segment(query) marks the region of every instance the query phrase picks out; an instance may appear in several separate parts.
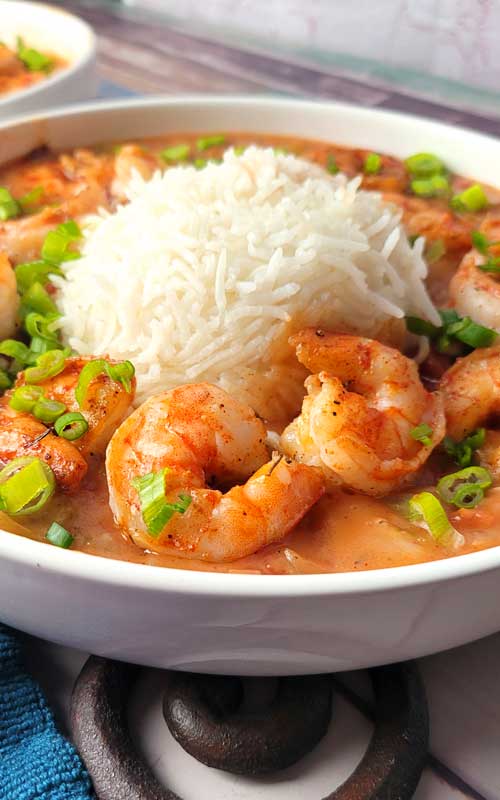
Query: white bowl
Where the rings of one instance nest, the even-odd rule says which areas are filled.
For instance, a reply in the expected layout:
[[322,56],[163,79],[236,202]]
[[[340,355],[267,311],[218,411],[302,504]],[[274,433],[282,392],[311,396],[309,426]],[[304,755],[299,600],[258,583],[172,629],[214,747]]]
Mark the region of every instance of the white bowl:
[[[106,656],[156,666],[199,671],[253,675],[292,674],[345,670],[421,656],[468,642],[500,629],[500,548],[418,565],[354,573],[293,576],[265,576],[203,573],[131,564],[60,549],[0,531],[0,618],[6,623],[54,641]],[[442,155],[453,170],[500,186],[500,142],[482,135],[409,116],[336,104],[285,100],[204,96],[178,99],[152,99],[83,106],[48,114],[32,122],[26,119],[0,125],[0,159],[12,158],[43,144],[59,149],[116,139],[180,131],[239,130],[291,134],[384,151],[401,157],[423,149]]]
[[58,55],[67,61],[67,66],[56,71],[52,75],[28,88],[0,95],[0,121],[18,114],[91,98],[96,96],[98,83],[96,67],[96,38],[91,28],[79,18],[61,9],[44,4],[12,0],[0,0],[0,37],[2,42],[15,49],[17,36],[21,36],[30,47]]

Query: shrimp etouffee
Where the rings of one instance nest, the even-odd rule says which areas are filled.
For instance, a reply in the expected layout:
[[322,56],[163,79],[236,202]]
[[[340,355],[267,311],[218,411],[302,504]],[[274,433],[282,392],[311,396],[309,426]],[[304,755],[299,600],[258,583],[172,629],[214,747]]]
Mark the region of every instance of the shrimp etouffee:
[[[447,558],[500,544],[500,191],[450,172],[441,154],[417,153],[402,161],[384,154],[295,138],[236,133],[212,135],[171,134],[151,140],[114,143],[60,154],[40,149],[21,160],[0,166],[0,529],[58,547],[116,559],[184,569],[263,574],[327,573],[400,566]],[[316,163],[332,176],[340,171],[400,210],[405,235],[413,248],[419,246],[428,265],[427,290],[438,312],[432,321],[414,315],[382,329],[372,339],[355,331],[293,325],[283,346],[288,362],[304,380],[303,396],[294,413],[267,419],[218,384],[186,380],[138,402],[134,362],[73,349],[63,340],[56,285],[64,276],[65,263],[79,258],[89,214],[110,213],[129,201],[128,185],[137,175],[146,182],[159,171],[190,163],[198,169],[221,158],[226,148],[242,151],[250,144],[273,147]],[[16,75],[27,52],[0,50],[0,77]]]

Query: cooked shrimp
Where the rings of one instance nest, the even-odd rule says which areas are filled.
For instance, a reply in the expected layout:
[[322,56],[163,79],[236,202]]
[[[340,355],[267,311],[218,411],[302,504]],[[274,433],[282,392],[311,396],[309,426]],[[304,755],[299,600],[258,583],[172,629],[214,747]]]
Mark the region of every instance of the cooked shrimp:
[[471,231],[478,226],[478,217],[472,214],[456,215],[448,208],[440,203],[417,197],[398,193],[384,192],[384,199],[397,205],[403,210],[403,221],[409,235],[425,236],[428,241],[442,240],[447,252],[465,250],[470,247],[470,237]]
[[[203,383],[181,386],[148,399],[119,427],[108,446],[106,464],[111,506],[117,524],[130,535],[138,546],[183,557],[215,561],[228,561],[251,554],[266,545],[284,538],[324,492],[324,480],[319,470],[278,457],[269,461],[265,443],[266,429],[250,408],[234,400],[222,389]],[[131,482],[136,478],[167,467],[165,493],[168,502],[177,502],[180,493],[187,494],[191,501],[184,514],[174,513],[156,538],[148,532],[141,513],[138,493]],[[233,486],[226,494],[206,486],[215,480],[223,486],[246,479],[251,476],[244,485]]]
[[19,305],[19,297],[17,291],[15,275],[8,258],[0,252],[0,340],[10,337],[15,333],[17,313]]
[[[426,391],[420,381],[416,364],[399,352],[376,341],[355,336],[327,333],[312,329],[306,329],[290,338],[290,342],[296,349],[298,358],[313,374],[306,381],[307,395],[303,401],[302,412],[284,431],[281,441],[284,452],[305,463],[321,467],[330,484],[342,484],[368,495],[383,495],[399,486],[421,467],[446,432],[441,397]],[[431,442],[427,447],[410,436],[413,428],[425,422],[431,429]]]
[[[127,391],[121,383],[112,380],[104,373],[97,375],[89,385],[81,408],[75,398],[75,391],[82,368],[92,359],[77,357],[71,357],[66,360],[64,371],[38,384],[43,390],[45,396],[65,404],[69,412],[81,412],[88,424],[88,432],[72,443],[84,457],[103,454],[114,431],[126,416],[135,395],[135,379],[132,380],[131,392]],[[14,387],[25,384],[24,373],[20,373]]]
[[46,426],[29,414],[17,412],[8,405],[8,393],[0,401],[0,462],[2,466],[14,458],[27,455],[34,455],[45,461],[53,470],[58,486],[63,490],[69,492],[76,490],[87,471],[87,463],[84,457],[72,443],[50,432]]
[[457,360],[453,366],[443,375],[440,385],[443,398],[448,434],[458,441],[478,427],[483,426],[500,412],[500,344],[489,348],[477,349],[465,357]]
[[[465,255],[449,286],[449,298],[452,304],[462,316],[470,316],[477,322],[500,332],[500,283],[494,274],[483,271],[478,266],[486,261],[486,257],[473,249]],[[479,230],[491,241],[500,241],[500,219],[496,217],[487,217]],[[489,250],[490,257],[496,257],[500,255],[500,249],[497,245]]]
[[79,219],[84,215],[109,205],[108,189],[112,176],[111,162],[86,150],[78,150],[72,155],[62,155],[56,160],[28,163],[22,167],[7,169],[2,172],[1,183],[9,188],[14,196],[18,197],[38,187],[43,187],[43,193],[40,202],[44,207],[38,212],[31,215],[9,220],[0,224],[0,250],[4,250],[14,263],[38,259],[43,241],[48,232],[66,219]]
[[126,189],[135,171],[145,180],[150,179],[159,166],[156,157],[148,152],[142,147],[136,144],[130,144],[122,146],[115,158],[114,169],[115,167],[115,177],[112,184],[111,191],[114,196],[123,201],[127,200]]
[[[117,425],[122,421],[132,402],[135,384],[128,393],[122,385],[103,374],[96,376],[89,385],[82,409],[78,405],[74,395],[81,369],[91,359],[67,358],[65,369],[61,373],[38,384],[43,390],[45,397],[65,403],[68,411],[80,411],[87,420],[89,427],[87,433],[72,442],[53,434],[49,428],[30,414],[16,411],[10,407],[8,402],[13,390],[5,393],[0,405],[0,463],[4,464],[16,457],[29,454],[36,455],[45,460],[53,470],[58,484],[65,491],[75,491],[88,470],[87,460],[91,455],[104,453],[107,444]],[[20,373],[14,388],[24,384],[24,373]]]

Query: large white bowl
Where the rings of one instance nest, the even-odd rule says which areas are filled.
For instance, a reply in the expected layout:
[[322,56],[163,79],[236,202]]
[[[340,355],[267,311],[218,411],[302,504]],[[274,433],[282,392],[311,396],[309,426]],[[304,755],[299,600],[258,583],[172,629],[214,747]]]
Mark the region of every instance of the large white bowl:
[[[421,565],[353,573],[294,576],[263,576],[200,573],[124,563],[60,549],[0,531],[0,619],[14,626],[57,642],[112,657],[155,666],[201,671],[254,675],[292,674],[350,669],[417,657],[467,642],[500,629],[500,548]],[[475,133],[408,116],[329,103],[314,103],[291,100],[193,97],[178,99],[154,99],[83,106],[0,127],[0,159],[8,159],[45,143],[57,149],[88,145],[105,140],[191,130],[239,130],[291,134],[384,151],[400,156],[423,150],[439,153],[453,170],[500,186],[500,142]]]
[[18,114],[95,97],[98,83],[96,67],[96,39],[90,26],[77,17],[61,9],[44,4],[13,0],[0,0],[0,37],[2,42],[15,49],[17,36],[21,36],[30,47],[59,55],[68,62],[68,66],[56,71],[52,75],[28,88],[0,95],[0,121]]

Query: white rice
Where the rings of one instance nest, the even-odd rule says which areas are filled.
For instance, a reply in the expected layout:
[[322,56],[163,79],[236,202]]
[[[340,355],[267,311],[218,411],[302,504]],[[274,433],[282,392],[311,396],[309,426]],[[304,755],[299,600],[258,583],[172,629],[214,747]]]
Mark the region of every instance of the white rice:
[[266,414],[266,396],[287,395],[301,385],[302,371],[292,369],[286,337],[306,324],[373,335],[389,320],[411,313],[438,323],[439,318],[425,290],[426,266],[422,256],[423,239],[411,249],[400,223],[400,211],[383,203],[378,194],[359,190],[359,179],[333,178],[317,166],[290,155],[277,154],[271,149],[249,147],[240,157],[228,150],[221,164],[209,164],[202,170],[184,166],[170,169],[146,182],[136,174],[127,189],[130,202],[111,214],[103,213],[87,220],[82,258],[65,264],[66,279],[56,279],[64,340],[80,354],[106,354],[117,359],[130,359],[136,367],[139,400],[184,382],[213,381]]

